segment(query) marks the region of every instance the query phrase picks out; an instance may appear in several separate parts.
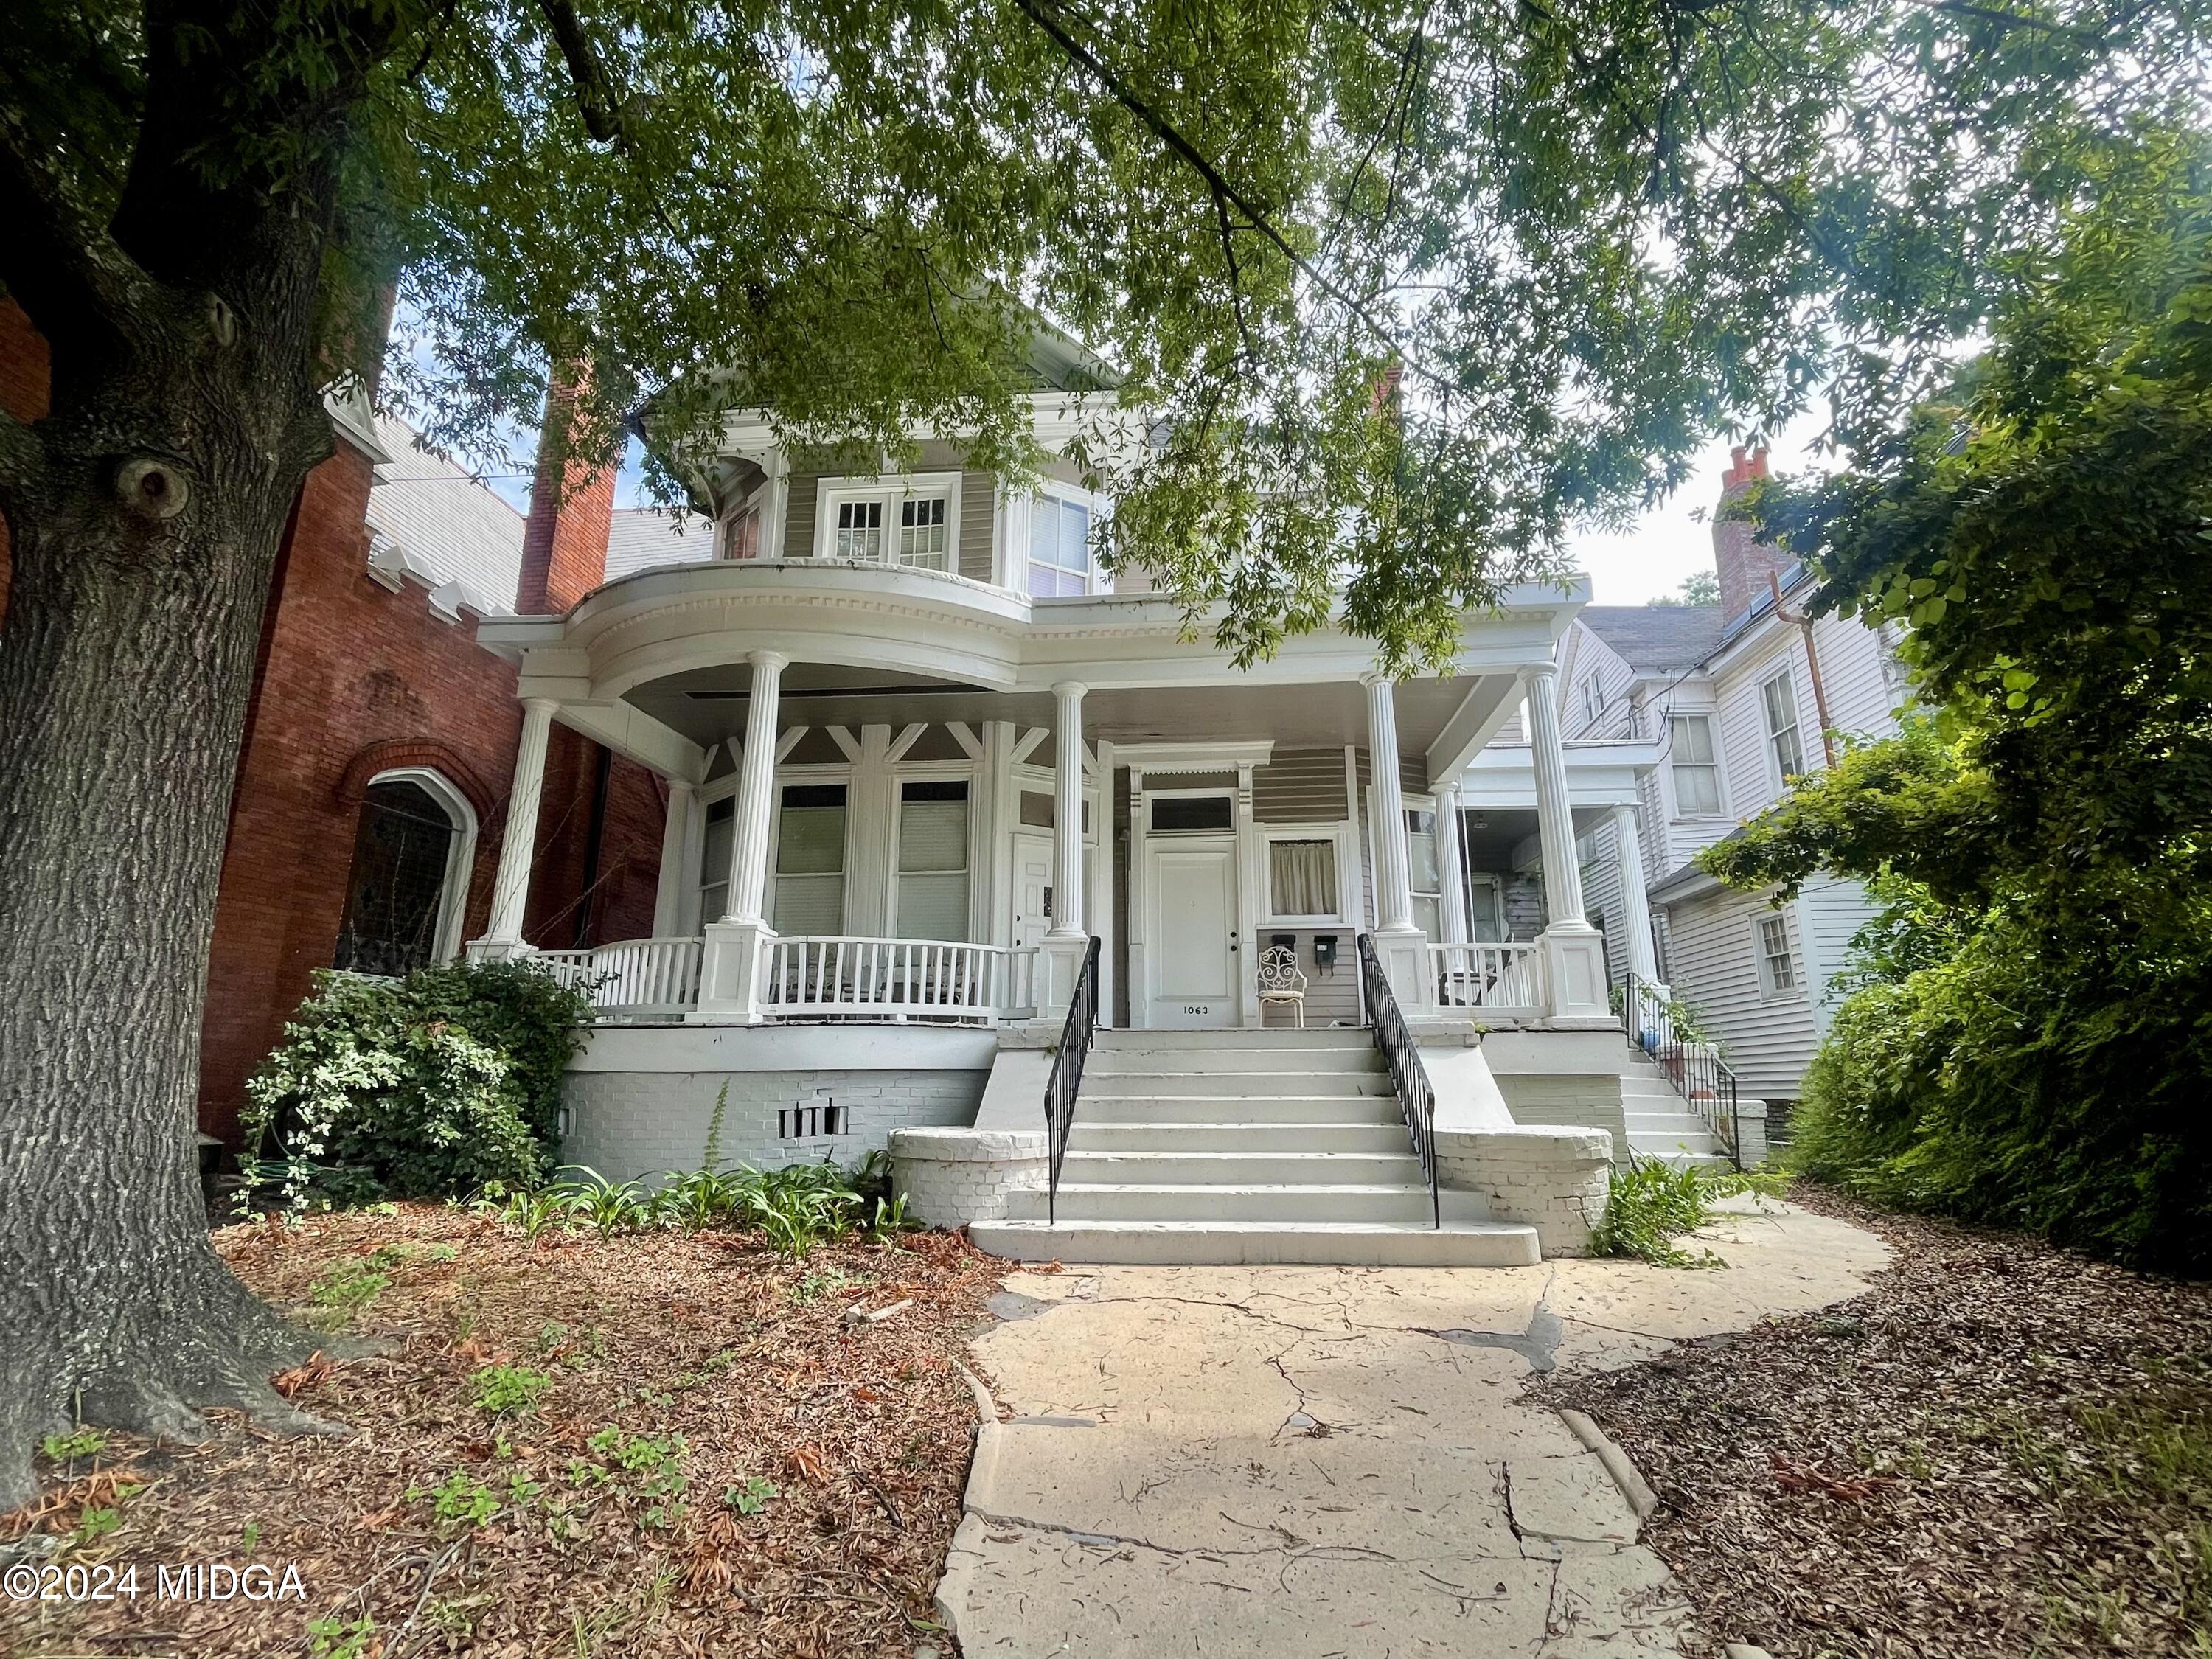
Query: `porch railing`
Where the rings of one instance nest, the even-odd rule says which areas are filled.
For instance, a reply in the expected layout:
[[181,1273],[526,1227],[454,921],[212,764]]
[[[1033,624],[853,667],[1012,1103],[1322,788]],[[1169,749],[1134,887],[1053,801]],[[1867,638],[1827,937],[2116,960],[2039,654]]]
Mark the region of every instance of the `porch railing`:
[[1510,943],[1430,944],[1431,977],[1439,1006],[1480,1009],[1534,1016],[1546,1012],[1540,946],[1533,941]]
[[1441,1218],[1434,1134],[1434,1097],[1431,1081],[1369,933],[1359,933],[1357,945],[1370,1024],[1395,1085],[1414,1151],[1431,1190],[1433,1227],[1441,1230]]
[[536,951],[529,957],[565,985],[586,987],[594,1006],[603,1016],[638,1018],[679,1014],[696,1006],[703,951],[702,938],[667,937],[622,941],[583,950]]
[[1091,936],[1072,994],[1043,1101],[1048,1139],[1048,1224],[1056,1224],[1056,1196],[1082,1077],[1097,1025],[1098,1013],[1100,939]]
[[1630,1048],[1653,1061],[1661,1075],[1727,1148],[1732,1161],[1741,1169],[1738,1079],[1711,1043],[1685,1036],[1678,1029],[1671,1002],[1650,984],[1629,973],[1622,985],[1622,1018]]
[[759,1012],[771,1018],[853,1018],[981,1022],[1029,1016],[1036,1011],[1037,950],[967,943],[844,936],[792,936],[775,938],[766,944],[767,960],[759,983]]

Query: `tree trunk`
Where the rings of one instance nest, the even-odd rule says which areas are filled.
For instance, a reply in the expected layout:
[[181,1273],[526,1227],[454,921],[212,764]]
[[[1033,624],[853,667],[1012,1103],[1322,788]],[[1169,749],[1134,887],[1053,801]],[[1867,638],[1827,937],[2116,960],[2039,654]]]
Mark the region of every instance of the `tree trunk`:
[[305,315],[251,351],[234,348],[235,324],[218,305],[202,326],[173,325],[85,371],[57,352],[53,414],[31,428],[38,463],[12,480],[7,499],[15,572],[0,654],[0,1511],[36,1496],[30,1458],[39,1436],[72,1419],[194,1441],[207,1432],[192,1406],[233,1406],[295,1431],[318,1425],[285,1406],[266,1379],[317,1346],[251,1297],[212,1250],[196,1169],[196,1097],[202,1002],[229,805],[258,630],[276,554],[292,500],[330,429],[305,372],[313,355]]

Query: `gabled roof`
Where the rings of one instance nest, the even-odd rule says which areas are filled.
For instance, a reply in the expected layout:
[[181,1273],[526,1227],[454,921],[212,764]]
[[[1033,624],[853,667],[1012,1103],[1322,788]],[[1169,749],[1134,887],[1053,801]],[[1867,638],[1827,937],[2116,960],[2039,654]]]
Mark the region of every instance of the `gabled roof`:
[[408,422],[387,413],[376,416],[375,435],[392,459],[379,464],[366,514],[372,534],[372,567],[393,577],[410,574],[432,590],[453,589],[453,599],[483,616],[514,615],[521,559],[525,517],[465,468],[418,447],[418,434]]
[[1717,606],[1589,606],[1578,612],[1578,619],[1637,672],[1680,670],[1694,666],[1722,645],[1723,634],[1722,613]]
[[604,580],[610,582],[641,570],[665,565],[707,562],[714,557],[714,536],[708,521],[701,515],[647,507],[617,509],[611,514]]

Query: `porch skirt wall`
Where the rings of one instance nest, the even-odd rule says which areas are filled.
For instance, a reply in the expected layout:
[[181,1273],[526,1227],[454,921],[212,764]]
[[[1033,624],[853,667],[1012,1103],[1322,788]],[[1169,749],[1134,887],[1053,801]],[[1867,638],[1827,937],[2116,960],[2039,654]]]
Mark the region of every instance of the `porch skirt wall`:
[[716,1072],[570,1071],[562,1093],[568,1120],[561,1151],[564,1164],[590,1168],[611,1181],[643,1179],[701,1169],[718,1095],[728,1085],[720,1139],[720,1168],[745,1164],[765,1168],[830,1160],[851,1167],[872,1152],[886,1151],[892,1130],[913,1126],[964,1127],[973,1123],[989,1071],[962,1068]]

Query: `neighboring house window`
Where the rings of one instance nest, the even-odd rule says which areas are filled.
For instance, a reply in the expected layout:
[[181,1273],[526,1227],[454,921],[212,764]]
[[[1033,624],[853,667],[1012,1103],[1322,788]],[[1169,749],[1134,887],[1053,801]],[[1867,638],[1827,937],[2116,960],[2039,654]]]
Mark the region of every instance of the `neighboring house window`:
[[1803,774],[1806,769],[1801,740],[1794,688],[1787,671],[1764,682],[1760,690],[1770,750],[1782,781]]
[[1441,941],[1441,884],[1437,842],[1437,816],[1432,811],[1410,808],[1406,811],[1408,862],[1413,921],[1431,941]]
[[1598,678],[1594,675],[1584,679],[1583,683],[1583,696],[1585,723],[1595,723],[1603,711],[1605,701]]
[[1674,786],[1676,816],[1685,817],[1719,816],[1723,812],[1711,717],[1701,714],[1672,716],[1669,720],[1670,771]]
[[1762,996],[1770,1001],[1793,994],[1799,988],[1800,975],[1790,944],[1786,917],[1781,915],[1761,915],[1755,919]]
[[1091,591],[1092,567],[1091,538],[1093,514],[1088,503],[1048,490],[1036,497],[1030,514],[1028,592],[1037,597],[1081,596]]
[[775,861],[775,882],[772,926],[784,935],[837,934],[843,926],[847,787],[840,785],[787,785],[782,791]]
[[727,796],[707,805],[702,842],[700,917],[702,923],[721,921],[727,908],[728,881],[732,861],[735,813],[734,796]]
[[1269,920],[1279,922],[1299,921],[1336,921],[1340,901],[1334,838],[1323,836],[1272,836],[1268,841]]
[[949,572],[954,570],[959,519],[959,474],[945,473],[886,480],[824,479],[819,481],[815,550],[817,556]]
[[374,780],[364,793],[348,884],[347,901],[332,964],[343,971],[397,977],[452,957],[458,945],[475,831],[474,814],[463,799],[434,775],[404,772]]
[[896,934],[908,939],[965,940],[969,934],[969,784],[966,781],[916,781],[902,785],[899,825]]

